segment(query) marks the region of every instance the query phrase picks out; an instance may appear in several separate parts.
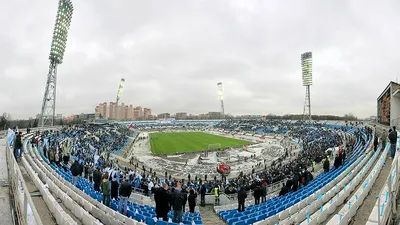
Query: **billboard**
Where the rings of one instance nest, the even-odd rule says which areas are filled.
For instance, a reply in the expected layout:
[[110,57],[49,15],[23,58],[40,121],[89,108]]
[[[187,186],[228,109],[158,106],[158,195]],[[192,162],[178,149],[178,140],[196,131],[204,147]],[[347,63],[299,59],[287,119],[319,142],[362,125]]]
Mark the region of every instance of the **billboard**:
[[378,99],[378,104],[377,119],[379,123],[386,125],[390,125],[391,117],[390,118],[391,100],[391,89],[390,84],[384,91]]

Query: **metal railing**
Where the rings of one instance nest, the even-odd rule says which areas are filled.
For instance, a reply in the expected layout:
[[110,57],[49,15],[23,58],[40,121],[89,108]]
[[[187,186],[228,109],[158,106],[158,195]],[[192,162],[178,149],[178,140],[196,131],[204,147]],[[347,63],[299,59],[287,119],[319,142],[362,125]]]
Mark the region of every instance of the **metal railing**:
[[[393,217],[397,216],[397,212],[396,208],[397,204],[396,200],[399,193],[400,177],[398,172],[400,160],[398,155],[400,152],[398,146],[396,150],[396,155],[392,162],[389,174],[385,182],[386,183],[380,192],[378,196],[377,205],[378,205],[377,210],[377,219],[378,225],[385,224],[389,224],[393,223],[396,218]],[[382,204],[381,196],[385,196],[385,199]],[[384,187],[387,186],[387,188]]]

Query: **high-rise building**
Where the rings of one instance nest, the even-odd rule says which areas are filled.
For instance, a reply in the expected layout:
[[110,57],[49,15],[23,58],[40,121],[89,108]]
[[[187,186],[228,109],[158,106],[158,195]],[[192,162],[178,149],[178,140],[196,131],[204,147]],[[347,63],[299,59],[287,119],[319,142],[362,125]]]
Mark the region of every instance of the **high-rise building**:
[[124,120],[125,116],[125,105],[124,103],[120,103],[122,104],[118,106],[118,114],[117,112],[118,117],[117,120]]
[[177,114],[176,112],[175,118],[179,120],[182,120],[187,119],[187,112],[178,112]]
[[115,119],[116,113],[115,114],[116,107],[115,109],[116,103],[114,102],[110,102],[109,111],[109,116],[107,118],[111,120]]
[[136,106],[138,107],[135,107],[133,111],[134,117],[135,120],[139,120],[143,117],[143,113],[142,108],[141,106]]
[[129,105],[127,115],[127,120],[133,120],[134,119],[133,110],[133,105],[131,105],[133,104]]
[[114,102],[109,102],[108,106],[106,102],[104,102],[95,107],[95,117],[98,118],[113,120],[119,120],[126,121],[133,120],[152,119],[152,113],[150,108],[144,108],[144,110],[141,106],[133,107],[133,105],[126,105],[123,103],[119,103],[118,107],[116,107],[116,103]]
[[144,119],[148,119],[151,118],[152,113],[151,115],[151,109],[149,108],[144,108],[143,111],[143,115]]
[[158,116],[158,119],[166,119],[170,118],[170,113],[160,113],[162,114],[158,114],[157,118]]

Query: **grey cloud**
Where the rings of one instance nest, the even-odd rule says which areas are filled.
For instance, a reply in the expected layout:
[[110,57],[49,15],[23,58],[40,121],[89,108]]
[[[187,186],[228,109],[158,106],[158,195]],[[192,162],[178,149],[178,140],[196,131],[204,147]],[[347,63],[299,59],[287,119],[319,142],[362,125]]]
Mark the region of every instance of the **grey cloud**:
[[[120,77],[126,78],[126,84],[122,99],[124,103],[152,108],[155,113],[185,111],[196,113],[220,110],[216,92],[216,82],[222,81],[224,85],[226,112],[234,114],[302,113],[305,90],[301,82],[300,54],[305,51],[313,51],[314,84],[311,88],[313,113],[341,115],[350,112],[362,117],[375,114],[377,97],[390,80],[396,80],[400,67],[398,63],[400,48],[399,38],[400,30],[399,15],[400,3],[396,1],[386,1],[377,5],[374,1],[313,1],[309,0],[301,1],[256,0],[190,1],[181,0],[171,1],[127,1],[86,0],[73,2],[75,10],[63,65],[59,66],[57,112],[66,115],[83,112],[93,112],[95,105],[101,102],[114,101]],[[0,109],[20,118],[32,116],[39,112],[48,68],[48,57],[55,18],[57,2],[48,0],[36,1],[21,0],[8,2],[0,10],[0,23],[4,28],[0,30]]]

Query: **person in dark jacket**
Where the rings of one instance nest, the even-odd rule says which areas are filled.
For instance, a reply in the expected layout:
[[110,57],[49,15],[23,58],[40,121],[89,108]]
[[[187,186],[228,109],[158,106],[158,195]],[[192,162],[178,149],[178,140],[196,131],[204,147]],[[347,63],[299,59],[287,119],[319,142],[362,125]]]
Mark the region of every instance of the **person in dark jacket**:
[[377,147],[379,142],[378,137],[379,136],[375,135],[374,140],[374,151],[376,152],[377,151]]
[[205,201],[206,187],[204,183],[201,187],[200,191],[201,197],[201,206],[204,207],[205,205]]
[[330,167],[330,163],[328,158],[327,156],[323,163],[323,168],[325,173],[329,172]]
[[100,187],[102,175],[100,171],[99,172],[99,168],[98,168],[94,171],[93,175],[94,189],[96,191],[100,191]]
[[394,159],[396,151],[397,137],[398,136],[397,133],[396,128],[397,127],[393,126],[393,130],[389,133],[389,140],[391,145],[390,147],[391,153],[390,151],[391,155],[391,158]]
[[334,164],[335,169],[338,169],[341,164],[341,160],[339,156],[340,155],[336,155],[335,157]]
[[113,199],[117,200],[118,196],[118,192],[119,184],[116,178],[116,175],[114,175],[111,183],[111,199]]
[[283,184],[283,185],[279,193],[279,196],[282,196],[288,193],[290,189],[287,185]]
[[21,132],[17,133],[16,131],[15,135],[16,135],[15,139],[14,148],[14,156],[17,161],[21,156],[22,154],[22,148],[23,146],[22,141],[22,137]]
[[181,223],[182,221],[182,209],[184,197],[181,191],[181,185],[179,182],[176,186],[175,190],[173,193],[173,208],[174,212],[173,219],[172,221],[175,223]]
[[244,205],[245,201],[246,197],[247,199],[247,194],[243,187],[240,187],[239,191],[238,192],[238,210],[239,212],[243,212],[245,209]]
[[254,193],[253,193],[255,200],[255,205],[258,205],[260,203],[260,199],[262,195],[262,191],[260,187],[258,186],[256,186],[255,190],[254,188]]
[[194,213],[195,208],[196,204],[197,192],[194,191],[196,190],[191,189],[190,192],[188,199],[189,208],[189,212],[192,213]]
[[121,184],[119,192],[121,192],[120,193],[119,212],[122,214],[127,215],[127,208],[128,200],[131,194],[132,190],[132,186],[129,182],[129,178],[127,175],[124,180]]
[[88,166],[87,162],[84,166],[84,175],[85,179],[88,179],[89,171],[88,173],[89,168],[89,164]]
[[68,153],[64,155],[63,158],[64,165],[68,165],[68,163],[70,159],[70,157]]
[[79,165],[79,170],[80,176],[83,176],[84,168],[82,161]]
[[80,175],[80,171],[79,164],[77,160],[75,160],[73,164],[71,166],[70,171],[71,169],[72,179],[72,184],[75,186],[77,186],[78,179],[78,175]]
[[185,212],[185,208],[187,200],[188,196],[187,198],[187,192],[188,194],[187,188],[183,188],[181,192],[182,192],[183,199],[182,206],[183,204],[182,209],[182,211]]
[[169,203],[170,196],[169,198],[170,194],[168,192],[168,184],[164,184],[163,187],[154,187],[152,191],[154,193],[154,197],[156,204],[156,214],[157,218],[161,219],[162,217],[163,221],[168,221],[168,214],[170,207],[170,201]]

